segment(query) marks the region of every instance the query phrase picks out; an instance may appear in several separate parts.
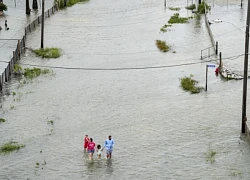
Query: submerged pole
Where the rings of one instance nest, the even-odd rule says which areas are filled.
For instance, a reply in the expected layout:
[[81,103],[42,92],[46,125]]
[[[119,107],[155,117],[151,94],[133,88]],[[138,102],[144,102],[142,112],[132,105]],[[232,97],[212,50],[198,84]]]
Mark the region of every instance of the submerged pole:
[[247,18],[246,24],[245,41],[245,48],[244,65],[244,71],[243,88],[243,92],[242,109],[242,123],[241,132],[244,133],[245,133],[245,129],[246,119],[246,111],[247,93],[247,89],[248,71],[248,62],[249,44],[249,30],[250,12],[250,0],[248,0]]
[[41,31],[41,48],[45,47],[44,46],[44,0],[42,0],[42,18]]

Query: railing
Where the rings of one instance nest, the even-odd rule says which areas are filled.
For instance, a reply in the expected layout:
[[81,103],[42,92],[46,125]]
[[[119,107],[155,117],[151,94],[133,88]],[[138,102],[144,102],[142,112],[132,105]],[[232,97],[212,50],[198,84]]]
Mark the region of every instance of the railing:
[[[26,27],[25,28],[25,33],[22,39],[18,40],[16,49],[17,50],[13,51],[13,56],[9,62],[3,73],[1,74],[0,79],[0,90],[2,93],[4,86],[4,84],[10,80],[12,75],[14,71],[14,65],[17,64],[21,57],[21,55],[25,53],[25,46],[26,38],[27,34],[31,32],[41,23],[42,15],[40,15],[32,22]],[[55,13],[55,11],[58,11],[58,4],[54,4],[51,8],[46,11],[44,16],[45,18],[45,19],[50,17],[50,15]]]
[[215,46],[212,46],[201,50],[201,60],[206,58],[209,57],[213,56],[214,55],[218,55],[218,43],[217,41]]

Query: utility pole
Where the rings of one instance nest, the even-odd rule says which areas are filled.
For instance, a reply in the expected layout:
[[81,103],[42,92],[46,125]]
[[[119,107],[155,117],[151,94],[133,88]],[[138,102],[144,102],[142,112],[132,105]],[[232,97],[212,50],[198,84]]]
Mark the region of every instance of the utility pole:
[[250,12],[250,0],[248,0],[247,18],[246,24],[245,41],[245,48],[244,65],[244,71],[243,88],[243,92],[242,109],[242,122],[241,133],[245,133],[245,129],[246,119],[246,109],[247,93],[247,89],[248,71],[248,61],[249,43],[249,30]]
[[241,0],[241,7],[242,9],[243,2],[242,1],[244,0]]
[[44,0],[42,0],[42,18],[41,31],[41,47],[43,50],[44,46]]
[[166,9],[166,0],[164,0],[164,5]]

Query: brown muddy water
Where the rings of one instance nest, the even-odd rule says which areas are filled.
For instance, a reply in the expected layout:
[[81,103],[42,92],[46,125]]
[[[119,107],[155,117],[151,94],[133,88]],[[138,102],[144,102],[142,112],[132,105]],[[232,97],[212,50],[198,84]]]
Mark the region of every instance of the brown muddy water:
[[[202,16],[200,20],[190,19],[188,24],[177,24],[172,26],[168,32],[163,33],[159,30],[175,12],[164,8],[163,3],[155,0],[124,1],[106,0],[102,1],[92,0],[87,3],[79,4],[61,11],[46,21],[45,26],[45,46],[62,48],[63,55],[57,59],[41,59],[28,50],[20,63],[58,67],[71,67],[77,69],[53,69],[53,74],[42,76],[20,85],[20,80],[15,79],[8,84],[7,89],[10,95],[4,94],[1,100],[1,116],[8,121],[0,124],[0,145],[12,139],[27,146],[6,156],[0,156],[1,169],[0,174],[0,179],[34,179],[38,180],[71,179],[205,179],[249,179],[250,151],[249,143],[240,139],[242,87],[242,81],[224,81],[214,75],[214,69],[209,69],[208,84],[208,92],[195,95],[191,95],[180,88],[180,78],[193,74],[201,86],[205,86],[205,68],[207,63],[200,63],[200,50],[212,45]],[[115,145],[112,160],[103,159],[99,161],[95,158],[93,162],[88,161],[87,157],[83,150],[83,138],[86,133],[97,143],[102,145],[109,134],[114,137]],[[28,36],[27,47],[38,48],[40,44],[40,27]],[[181,7],[180,14],[186,17],[192,14],[185,9],[186,1],[169,1],[168,5],[174,7]],[[155,45],[157,39],[164,40],[171,45],[171,50],[166,53],[159,52]],[[212,151],[216,152],[215,162],[211,163],[208,154]],[[174,65],[193,62],[198,64],[184,66],[168,67]],[[47,120],[53,120],[54,125],[47,124]],[[12,91],[17,93],[13,98]]]

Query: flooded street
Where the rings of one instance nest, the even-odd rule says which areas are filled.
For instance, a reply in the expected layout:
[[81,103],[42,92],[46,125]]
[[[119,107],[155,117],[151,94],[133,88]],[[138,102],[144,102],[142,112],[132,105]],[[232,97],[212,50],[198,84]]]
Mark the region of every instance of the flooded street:
[[[49,180],[62,179],[113,179],[169,179],[186,180],[201,179],[207,180],[214,179],[224,180],[233,179],[249,179],[250,151],[249,143],[240,139],[242,91],[242,81],[225,81],[215,76],[213,68],[209,69],[208,82],[208,91],[193,96],[182,90],[180,86],[180,78],[193,74],[195,79],[199,81],[199,85],[205,86],[205,73],[206,63],[200,63],[200,50],[211,46],[211,41],[206,28],[203,15],[200,19],[193,18],[186,24],[174,24],[167,32],[163,33],[159,30],[175,12],[164,8],[164,3],[154,0],[125,1],[105,0],[101,1],[91,0],[86,3],[78,4],[64,10],[59,11],[45,21],[45,46],[62,48],[62,56],[57,59],[41,59],[28,50],[21,60],[21,64],[29,64],[44,67],[52,67],[53,73],[45,76],[41,76],[26,83],[20,83],[19,79],[12,80],[7,87],[11,95],[4,95],[1,100],[1,116],[8,121],[0,124],[0,144],[13,140],[27,146],[9,155],[0,156],[0,179],[6,180],[11,179]],[[95,154],[93,163],[89,161],[83,150],[83,138],[86,133],[98,144],[103,144],[108,135],[112,135],[115,143],[112,159],[108,160],[104,158],[98,162]],[[27,37],[26,47],[35,49],[40,47],[40,27]],[[181,7],[179,14],[185,18],[193,15],[185,9],[186,1],[176,1],[172,0],[167,2],[169,7]],[[163,53],[158,50],[155,44],[157,39],[166,41],[172,47],[169,52]],[[214,163],[209,162],[208,154],[211,150],[216,152]],[[55,125],[47,124],[52,119]],[[12,92],[16,92],[16,96],[12,96]],[[195,63],[191,65],[183,65],[189,63]],[[249,118],[250,112],[246,112]]]

